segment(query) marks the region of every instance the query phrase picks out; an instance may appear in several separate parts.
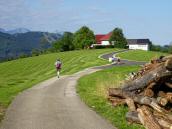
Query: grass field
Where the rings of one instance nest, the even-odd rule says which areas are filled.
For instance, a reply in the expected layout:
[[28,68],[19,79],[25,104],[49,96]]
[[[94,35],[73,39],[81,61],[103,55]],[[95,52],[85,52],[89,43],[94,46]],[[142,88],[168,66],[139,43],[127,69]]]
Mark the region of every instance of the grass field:
[[135,60],[140,61],[150,61],[152,59],[157,58],[162,55],[169,55],[166,53],[157,52],[149,51],[137,50],[133,50],[131,51],[130,51],[118,54],[117,56],[121,57],[123,59]]
[[105,61],[97,58],[99,55],[104,53],[111,52],[116,50],[118,49],[101,49],[99,50],[86,50],[76,51],[57,53],[43,55],[35,57],[26,58],[24,59],[20,59],[3,63],[0,63],[0,113],[3,106],[4,107],[6,108],[13,98],[20,92],[32,86],[37,83],[54,76],[56,75],[54,64],[57,58],[61,59],[63,63],[62,68],[62,74],[71,74],[75,72],[79,71],[85,68],[98,65],[102,65],[108,62]]
[[127,107],[121,106],[115,107],[115,108],[111,106],[111,105],[107,100],[107,89],[110,87],[119,87],[125,77],[125,75],[131,72],[138,70],[140,68],[137,66],[123,66],[121,67],[115,67],[111,69],[104,70],[85,76],[79,79],[78,85],[77,87],[77,91],[79,94],[82,100],[90,107],[98,113],[100,114],[114,124],[117,128],[122,129],[144,129],[142,126],[134,124],[135,125],[128,125],[125,119],[125,114],[127,111]]

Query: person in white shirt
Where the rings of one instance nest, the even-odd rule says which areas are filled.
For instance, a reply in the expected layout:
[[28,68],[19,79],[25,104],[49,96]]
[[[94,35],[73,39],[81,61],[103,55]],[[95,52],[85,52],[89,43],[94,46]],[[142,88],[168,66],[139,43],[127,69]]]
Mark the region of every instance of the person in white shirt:
[[57,59],[56,63],[55,61],[55,65],[57,72],[57,76],[59,79],[60,75],[60,74],[62,63],[60,59]]

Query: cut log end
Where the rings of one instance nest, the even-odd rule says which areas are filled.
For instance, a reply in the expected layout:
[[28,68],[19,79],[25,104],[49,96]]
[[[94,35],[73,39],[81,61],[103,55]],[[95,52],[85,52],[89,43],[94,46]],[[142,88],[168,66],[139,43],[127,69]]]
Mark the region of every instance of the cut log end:
[[154,95],[154,91],[153,93],[152,89],[146,89],[144,92],[144,96],[153,97]]
[[172,71],[172,59],[170,58],[171,59],[167,59],[166,63],[165,61],[165,66],[168,70]]
[[167,105],[168,101],[167,99],[162,97],[158,97],[157,100],[158,103],[162,106],[163,106]]

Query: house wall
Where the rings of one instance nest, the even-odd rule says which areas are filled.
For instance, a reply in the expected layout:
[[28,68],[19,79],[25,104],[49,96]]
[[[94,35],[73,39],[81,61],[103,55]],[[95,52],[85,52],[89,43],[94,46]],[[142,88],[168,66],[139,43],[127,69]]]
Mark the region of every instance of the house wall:
[[110,42],[108,41],[101,41],[101,45],[110,45]]
[[149,49],[149,45],[147,44],[142,45],[136,44],[130,44],[129,47],[129,49],[132,49],[136,50],[137,49],[144,50],[148,51]]

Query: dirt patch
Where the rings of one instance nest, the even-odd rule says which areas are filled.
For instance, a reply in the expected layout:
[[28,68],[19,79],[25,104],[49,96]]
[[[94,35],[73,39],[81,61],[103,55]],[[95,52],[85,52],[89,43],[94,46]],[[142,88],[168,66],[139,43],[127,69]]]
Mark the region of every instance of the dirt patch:
[[4,106],[0,105],[0,122],[1,122],[4,116],[6,108]]

